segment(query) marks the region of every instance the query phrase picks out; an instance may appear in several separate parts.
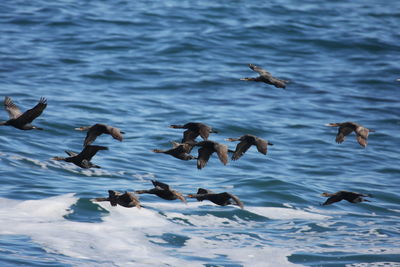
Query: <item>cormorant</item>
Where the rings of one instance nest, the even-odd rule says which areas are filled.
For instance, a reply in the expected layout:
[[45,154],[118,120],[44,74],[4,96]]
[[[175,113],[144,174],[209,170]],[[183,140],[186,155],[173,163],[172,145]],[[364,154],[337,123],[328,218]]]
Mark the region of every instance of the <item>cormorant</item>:
[[104,124],[98,124],[100,123],[90,126],[86,126],[75,128],[75,130],[83,131],[88,130],[86,137],[84,141],[84,146],[90,145],[91,143],[95,141],[98,136],[102,134],[108,134],[112,136],[115,139],[122,141],[124,132],[120,131],[120,129]]
[[59,160],[58,161],[62,160],[64,161],[73,163],[78,166],[82,168],[101,168],[101,167],[90,162],[91,158],[100,150],[108,150],[108,147],[91,145],[88,145],[78,154],[74,152],[70,151],[65,151],[70,157],[65,158],[61,157],[55,157],[51,159],[55,160]]
[[184,131],[183,138],[181,142],[181,143],[185,143],[186,142],[191,141],[195,142],[195,139],[200,135],[203,140],[207,140],[209,136],[209,133],[218,133],[218,132],[214,130],[209,126],[205,124],[196,122],[190,122],[183,125],[171,125],[168,127],[173,128],[186,129],[188,130]]
[[255,78],[243,78],[239,80],[249,81],[262,82],[273,85],[278,88],[285,88],[288,81],[284,80],[278,79],[274,77],[267,71],[253,64],[249,64],[249,66],[253,71],[258,72],[260,76],[259,76]]
[[333,193],[327,193],[325,192],[321,194],[321,196],[328,197],[330,197],[321,205],[327,205],[332,204],[336,202],[338,202],[342,200],[346,200],[349,202],[353,203],[366,202],[370,202],[369,200],[362,198],[365,197],[372,197],[372,195],[346,191],[338,191],[338,192],[331,194]]
[[265,140],[253,135],[247,134],[237,138],[229,138],[225,140],[230,141],[240,141],[237,145],[235,150],[232,156],[232,160],[238,160],[252,145],[256,146],[258,151],[266,156],[267,152],[267,146],[269,145],[273,145],[273,144]]
[[326,124],[326,126],[335,127],[339,127],[338,132],[336,138],[336,143],[340,143],[344,142],[346,136],[350,134],[353,130],[356,134],[356,138],[358,142],[361,146],[365,148],[366,147],[368,142],[367,141],[369,133],[370,132],[375,132],[375,130],[369,129],[364,127],[359,124],[352,122],[346,122],[342,123],[332,123]]
[[218,205],[223,206],[224,206],[232,204],[236,204],[237,205],[242,209],[244,208],[243,204],[238,197],[232,194],[227,192],[219,193],[214,193],[210,190],[201,188],[199,188],[197,192],[197,194],[190,194],[186,196],[189,198],[195,198],[199,201],[208,200]]
[[117,204],[124,207],[131,208],[129,207],[134,207],[141,208],[140,202],[137,196],[133,193],[125,191],[124,195],[117,191],[112,190],[108,190],[109,196],[108,198],[95,198],[94,200],[97,202],[105,201],[109,201],[112,206],[117,206]]
[[134,192],[137,194],[154,194],[161,198],[165,199],[166,200],[174,200],[179,199],[186,204],[186,200],[182,194],[174,190],[170,189],[169,185],[166,184],[155,180],[151,180],[154,186],[154,188],[147,190],[138,190]]
[[212,141],[206,140],[208,141],[202,141],[197,143],[196,146],[200,146],[199,150],[198,148],[197,167],[198,169],[202,169],[207,163],[212,153],[216,152],[221,162],[225,165],[228,163],[228,148],[226,145],[222,144]]
[[4,100],[4,109],[8,112],[9,116],[9,120],[1,122],[0,121],[0,125],[7,125],[12,126],[21,130],[30,130],[34,129],[38,130],[42,130],[44,129],[31,125],[32,121],[42,114],[43,110],[47,107],[47,101],[45,97],[41,97],[38,104],[34,107],[22,113],[19,108],[15,105],[10,97],[6,96]]

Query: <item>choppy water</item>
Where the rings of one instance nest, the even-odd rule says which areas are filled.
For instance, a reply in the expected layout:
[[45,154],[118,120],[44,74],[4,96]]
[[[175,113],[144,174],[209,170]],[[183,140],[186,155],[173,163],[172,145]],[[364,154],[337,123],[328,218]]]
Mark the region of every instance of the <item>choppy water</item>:
[[[399,182],[400,106],[399,37],[400,1],[296,1],[286,0],[264,1],[169,1],[4,1],[0,3],[0,59],[1,98],[9,94],[23,111],[32,107],[42,95],[48,98],[48,107],[36,121],[45,131],[22,131],[9,127],[0,127],[0,265],[59,266],[81,265],[88,266],[179,266],[183,264],[190,266],[400,266],[400,189]],[[197,171],[195,161],[187,162],[149,151],[154,148],[167,149],[171,140],[180,140],[182,131],[168,128],[170,124],[202,121],[220,132],[211,136],[212,140],[225,143],[224,139],[248,133],[258,135],[274,143],[266,157],[251,148],[241,160],[223,166],[214,155],[205,169]],[[243,200],[246,210],[191,201],[186,205],[162,200],[150,195],[140,197],[145,208],[137,210],[92,203],[90,199],[107,195],[108,188],[121,191],[151,188],[150,179],[158,179],[185,193],[195,192],[199,187],[232,192]],[[103,169],[87,170],[50,160],[67,149],[80,151],[85,134],[72,128],[98,122],[112,124],[126,132],[124,143],[107,136],[98,137],[96,144],[107,145],[111,150],[99,152],[92,160]],[[360,148],[352,134],[341,146],[334,142],[336,130],[323,124],[351,120],[378,131],[371,134],[367,149]],[[373,193],[372,202],[355,205],[344,201],[331,206],[321,206],[320,192],[346,190]],[[286,90],[238,80],[255,74],[247,67],[248,63],[258,64],[277,76],[291,81]],[[0,111],[0,120],[7,119],[7,112]]]

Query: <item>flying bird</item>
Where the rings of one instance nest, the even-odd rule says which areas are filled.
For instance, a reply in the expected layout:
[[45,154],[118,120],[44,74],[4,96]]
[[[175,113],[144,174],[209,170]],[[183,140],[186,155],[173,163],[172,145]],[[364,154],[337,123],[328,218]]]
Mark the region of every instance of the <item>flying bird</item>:
[[53,160],[70,162],[82,168],[102,168],[99,166],[94,164],[90,161],[95,154],[100,150],[108,150],[108,147],[91,145],[88,145],[78,154],[74,152],[70,151],[65,151],[70,157],[65,158],[63,157],[54,157],[52,158]]
[[167,154],[179,159],[183,160],[187,160],[198,159],[192,155],[189,154],[196,143],[191,142],[183,143],[172,142],[173,146],[174,147],[168,150],[153,149],[152,151],[156,153],[162,153]]
[[84,126],[76,128],[74,130],[85,131],[87,130],[87,134],[85,139],[84,142],[84,146],[90,145],[90,144],[94,142],[99,135],[104,134],[108,134],[112,136],[115,140],[122,141],[124,132],[117,128],[104,124],[98,124],[100,123],[89,126]]
[[172,125],[168,126],[171,128],[180,129],[187,129],[183,134],[183,138],[181,142],[182,143],[191,142],[195,142],[195,140],[200,134],[200,136],[203,140],[207,140],[209,136],[210,133],[218,133],[218,132],[214,130],[209,126],[205,124],[197,122],[190,122],[183,125]]
[[238,197],[230,193],[226,192],[219,193],[215,193],[210,190],[201,188],[199,188],[197,192],[197,194],[190,194],[186,196],[189,198],[195,198],[199,201],[208,200],[218,205],[223,206],[234,204],[238,206],[242,209],[244,208],[243,204]]
[[267,71],[262,68],[252,64],[247,65],[254,71],[260,74],[258,75],[260,76],[253,78],[243,78],[239,80],[249,81],[262,82],[273,85],[278,88],[282,88],[284,89],[289,81],[285,80],[282,80],[274,77]]
[[138,190],[134,192],[137,194],[154,194],[163,199],[168,200],[174,200],[178,199],[185,203],[186,203],[186,200],[182,194],[176,191],[171,189],[167,184],[154,180],[151,180],[154,187],[154,188],[147,190]]
[[345,122],[343,123],[332,123],[326,124],[326,126],[335,127],[339,127],[338,132],[336,138],[336,143],[340,143],[344,142],[346,136],[353,132],[354,131],[356,135],[356,138],[358,142],[361,146],[365,148],[368,144],[367,140],[368,138],[369,132],[375,132],[375,130],[369,129],[364,127],[359,124],[352,122]]
[[232,156],[232,160],[238,160],[252,145],[256,146],[258,151],[266,156],[267,152],[267,146],[270,145],[274,145],[266,140],[265,140],[253,135],[247,134],[237,138],[229,138],[225,139],[225,140],[233,142],[234,141],[240,141],[237,145],[235,151],[234,151]]
[[327,205],[332,204],[336,202],[338,202],[342,200],[347,200],[348,202],[355,203],[366,202],[370,202],[369,200],[362,198],[365,197],[372,197],[372,195],[346,191],[338,191],[338,192],[331,194],[333,193],[327,193],[325,192],[320,195],[329,198],[321,205]]
[[216,152],[221,162],[225,165],[228,163],[228,148],[226,145],[218,143],[213,141],[208,140],[206,141],[202,141],[197,143],[196,146],[201,146],[198,150],[197,164],[197,168],[200,169],[204,168],[208,161],[211,155],[215,152]]
[[112,206],[116,206],[118,205],[129,208],[134,207],[141,208],[140,202],[137,196],[133,193],[125,191],[124,195],[117,191],[113,190],[108,190],[109,196],[110,197],[104,198],[95,198],[94,201],[99,202],[105,201],[109,201]]
[[45,97],[40,98],[39,103],[34,107],[22,113],[18,107],[14,103],[10,97],[6,96],[4,100],[4,109],[8,112],[9,116],[9,120],[1,122],[0,121],[0,125],[5,125],[12,126],[21,130],[30,130],[34,129],[39,130],[44,130],[31,124],[33,120],[40,116],[47,105],[47,101]]

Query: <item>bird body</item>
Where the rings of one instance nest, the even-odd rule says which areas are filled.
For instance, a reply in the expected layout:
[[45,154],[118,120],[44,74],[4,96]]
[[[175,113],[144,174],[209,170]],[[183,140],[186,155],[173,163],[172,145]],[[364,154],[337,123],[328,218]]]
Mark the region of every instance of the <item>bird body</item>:
[[112,136],[115,140],[122,141],[124,132],[120,131],[120,129],[104,124],[100,124],[98,123],[91,126],[86,126],[75,128],[75,130],[78,130],[83,131],[87,130],[87,134],[85,139],[84,142],[84,146],[85,146],[89,145],[94,142],[99,135],[104,134],[108,134]]
[[108,148],[103,146],[96,146],[88,145],[78,154],[74,152],[70,151],[65,151],[70,157],[65,158],[61,157],[54,157],[53,160],[58,160],[58,161],[62,160],[68,162],[70,162],[82,168],[102,168],[99,166],[94,164],[90,161],[93,156],[100,150],[108,150]]
[[47,102],[46,98],[40,98],[39,103],[34,107],[22,113],[18,107],[14,103],[10,97],[6,96],[4,100],[4,109],[8,112],[9,116],[9,120],[1,122],[0,121],[0,125],[5,125],[12,126],[18,129],[23,130],[30,130],[34,129],[39,130],[44,130],[31,124],[33,120],[40,116],[45,108],[47,107]]
[[124,195],[117,191],[113,190],[108,190],[109,196],[108,198],[99,198],[93,199],[97,202],[105,201],[109,201],[112,206],[116,206],[118,205],[129,208],[134,207],[141,208],[140,202],[137,196],[134,194],[130,192],[125,191]]
[[197,122],[190,122],[183,125],[172,125],[168,126],[171,128],[180,129],[187,129],[184,133],[183,139],[182,139],[181,143],[191,142],[195,142],[195,139],[200,135],[203,140],[207,140],[209,136],[210,133],[218,133],[209,126],[205,124]]
[[339,127],[338,132],[336,138],[336,142],[340,144],[344,142],[346,136],[353,132],[354,131],[356,135],[356,138],[358,142],[361,146],[365,148],[367,146],[368,142],[368,138],[369,132],[375,132],[375,130],[369,129],[364,127],[357,123],[351,122],[345,122],[343,123],[332,123],[326,124],[326,126],[335,127]]
[[238,197],[230,193],[226,192],[218,193],[214,193],[210,190],[201,188],[199,188],[197,194],[190,194],[186,197],[192,198],[196,198],[199,201],[208,200],[214,203],[215,204],[222,206],[233,204],[237,205],[242,209],[244,208],[243,204]]
[[225,165],[228,163],[228,148],[226,145],[218,143],[213,141],[208,140],[206,141],[202,141],[197,143],[196,146],[200,146],[199,150],[198,148],[197,167],[199,169],[201,169],[205,167],[212,153],[216,152],[221,162]]
[[252,145],[256,146],[258,151],[266,156],[267,152],[267,146],[269,145],[273,145],[273,144],[263,139],[253,135],[247,134],[237,138],[229,138],[225,140],[230,141],[240,141],[237,145],[235,151],[234,151],[232,156],[232,160],[238,160]]
[[174,190],[170,189],[169,185],[166,184],[155,180],[151,180],[154,186],[154,188],[147,190],[138,190],[134,192],[137,194],[154,194],[163,199],[168,200],[174,200],[179,199],[186,204],[186,200],[182,194]]
[[273,85],[278,88],[283,88],[283,90],[286,86],[286,83],[288,83],[288,81],[279,79],[274,77],[267,71],[253,64],[249,64],[250,69],[251,69],[256,72],[259,73],[260,76],[253,78],[242,78],[241,80],[249,81],[262,82]]
[[369,200],[362,198],[365,197],[372,197],[372,195],[346,191],[339,191],[335,193],[332,193],[334,194],[324,192],[321,195],[329,198],[321,205],[327,205],[332,204],[336,202],[338,202],[342,200],[347,200],[348,202],[355,203],[366,202],[370,202]]

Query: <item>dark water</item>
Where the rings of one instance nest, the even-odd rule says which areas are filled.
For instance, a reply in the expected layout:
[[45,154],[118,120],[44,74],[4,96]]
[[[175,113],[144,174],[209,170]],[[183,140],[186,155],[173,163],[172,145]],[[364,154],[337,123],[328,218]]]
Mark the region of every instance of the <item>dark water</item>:
[[[30,108],[44,95],[48,100],[48,107],[35,123],[45,131],[22,131],[9,127],[1,127],[0,144],[0,265],[59,266],[180,266],[288,266],[292,265],[321,266],[400,266],[400,182],[399,149],[400,139],[399,70],[400,48],[399,36],[400,1],[250,1],[22,1],[1,1],[0,9],[0,76],[2,97],[10,95],[23,111]],[[170,124],[184,123],[201,120],[219,130],[209,138],[225,144],[224,139],[248,133],[257,135],[274,143],[266,157],[252,148],[240,160],[223,166],[214,155],[205,169],[198,172],[195,161],[186,162],[151,152],[153,148],[168,149],[171,140],[180,140],[182,131],[168,128]],[[121,191],[151,188],[150,179],[158,179],[186,194],[203,187],[216,191],[229,191],[241,198],[246,206],[244,210],[191,201],[186,205],[162,200],[150,195],[140,197],[145,208],[138,210],[93,203],[89,199],[107,195],[108,188]],[[83,170],[70,164],[51,161],[50,157],[63,155],[64,150],[80,151],[85,134],[72,128],[97,122],[117,126],[126,132],[124,142],[118,142],[107,136],[99,137],[94,144],[109,146],[109,151],[101,151],[92,160],[103,169]],[[341,145],[335,143],[336,128],[324,127],[327,122],[355,121],[377,131],[370,135],[368,148],[364,149],[358,145],[353,134]],[[331,206],[319,206],[325,200],[319,193],[347,190],[374,194],[373,201],[356,205],[344,201]],[[248,63],[258,64],[278,77],[292,81],[285,90],[238,79],[257,75],[247,67]],[[7,120],[7,112],[1,111],[0,120]]]

